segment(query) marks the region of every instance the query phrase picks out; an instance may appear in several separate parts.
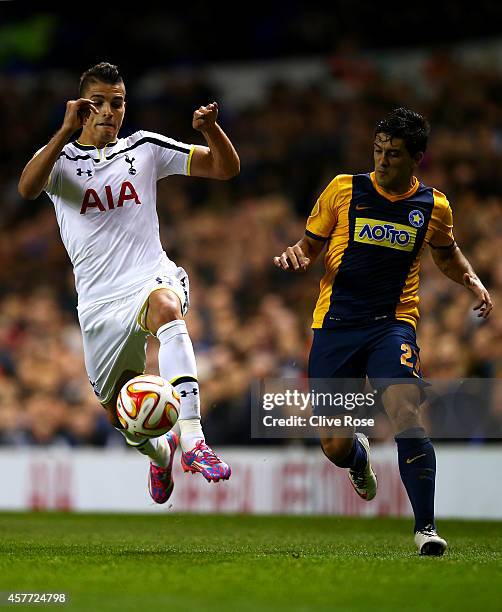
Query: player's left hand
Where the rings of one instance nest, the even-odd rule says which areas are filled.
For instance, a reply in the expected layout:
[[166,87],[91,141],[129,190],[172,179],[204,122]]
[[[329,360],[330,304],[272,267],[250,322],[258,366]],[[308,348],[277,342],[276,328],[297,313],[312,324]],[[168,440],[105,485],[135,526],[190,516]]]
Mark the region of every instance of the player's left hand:
[[463,281],[466,288],[470,290],[476,297],[479,301],[473,308],[473,310],[479,310],[478,317],[487,318],[492,310],[493,306],[489,293],[479,279],[475,276],[465,273],[463,277]]
[[211,127],[215,125],[218,113],[218,105],[215,101],[205,106],[201,106],[194,112],[193,116],[192,127],[197,130],[202,131],[206,130]]

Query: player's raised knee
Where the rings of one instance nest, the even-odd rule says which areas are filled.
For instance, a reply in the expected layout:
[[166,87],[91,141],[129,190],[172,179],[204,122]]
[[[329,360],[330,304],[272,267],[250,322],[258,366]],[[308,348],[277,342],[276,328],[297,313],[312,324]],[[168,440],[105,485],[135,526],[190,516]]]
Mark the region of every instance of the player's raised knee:
[[164,324],[177,319],[182,319],[181,305],[179,299],[176,294],[168,290],[163,291],[159,290],[152,293],[149,299],[149,303],[147,319],[148,329],[154,333]]

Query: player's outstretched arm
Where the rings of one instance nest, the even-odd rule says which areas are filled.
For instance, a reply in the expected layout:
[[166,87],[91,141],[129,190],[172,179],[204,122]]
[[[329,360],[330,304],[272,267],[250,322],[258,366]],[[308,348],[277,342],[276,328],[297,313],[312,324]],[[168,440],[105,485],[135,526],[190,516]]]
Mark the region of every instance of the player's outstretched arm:
[[90,99],[82,99],[68,101],[65,115],[62,126],[45,147],[28,162],[23,171],[18,186],[19,194],[24,198],[33,200],[38,197],[46,185],[52,170],[63,148],[74,132],[81,128],[92,110],[97,115],[98,111]]
[[438,268],[448,277],[458,283],[464,285],[467,289],[473,293],[477,300],[473,310],[479,310],[478,317],[487,318],[493,308],[493,304],[489,293],[474,271],[472,267],[455,242],[447,246],[432,247],[432,253],[433,259]]
[[284,270],[297,271],[306,271],[314,262],[317,257],[324,247],[324,242],[317,241],[305,236],[294,245],[287,247],[285,251],[279,256],[273,258],[274,265]]
[[228,137],[216,121],[218,113],[218,104],[214,102],[196,110],[193,116],[192,127],[201,132],[208,143],[208,147],[197,146],[192,156],[191,165],[191,175],[200,177],[227,180],[240,173],[240,162],[237,152]]

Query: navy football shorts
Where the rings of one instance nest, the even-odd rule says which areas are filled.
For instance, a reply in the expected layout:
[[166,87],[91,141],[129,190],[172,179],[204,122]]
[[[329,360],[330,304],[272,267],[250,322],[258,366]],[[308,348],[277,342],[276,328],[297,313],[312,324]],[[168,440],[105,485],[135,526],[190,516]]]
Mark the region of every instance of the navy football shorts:
[[422,385],[419,352],[414,328],[408,323],[394,320],[388,321],[373,322],[357,326],[344,326],[328,329],[314,329],[313,345],[310,352],[308,370],[309,379],[330,379],[335,378],[364,379],[367,375],[373,388],[381,388],[388,385],[382,379],[411,379]]

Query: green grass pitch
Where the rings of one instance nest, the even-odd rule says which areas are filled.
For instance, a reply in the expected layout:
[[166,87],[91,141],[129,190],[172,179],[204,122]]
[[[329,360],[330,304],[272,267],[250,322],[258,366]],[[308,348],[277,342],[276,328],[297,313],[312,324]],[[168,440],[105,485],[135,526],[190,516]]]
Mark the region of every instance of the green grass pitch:
[[[215,612],[268,611],[355,611],[494,610],[502,610],[502,526],[501,522],[439,521],[440,531],[449,540],[450,548],[443,558],[422,558],[417,555],[411,536],[411,521],[398,519],[366,519],[331,517],[281,517],[180,515],[168,512],[164,515],[85,515],[50,513],[28,514],[0,514],[0,589],[5,600],[5,591],[28,592],[67,592],[71,601],[66,605],[31,605],[31,609],[44,608],[98,612],[110,610],[167,610]],[[12,609],[26,606],[12,605]]]

